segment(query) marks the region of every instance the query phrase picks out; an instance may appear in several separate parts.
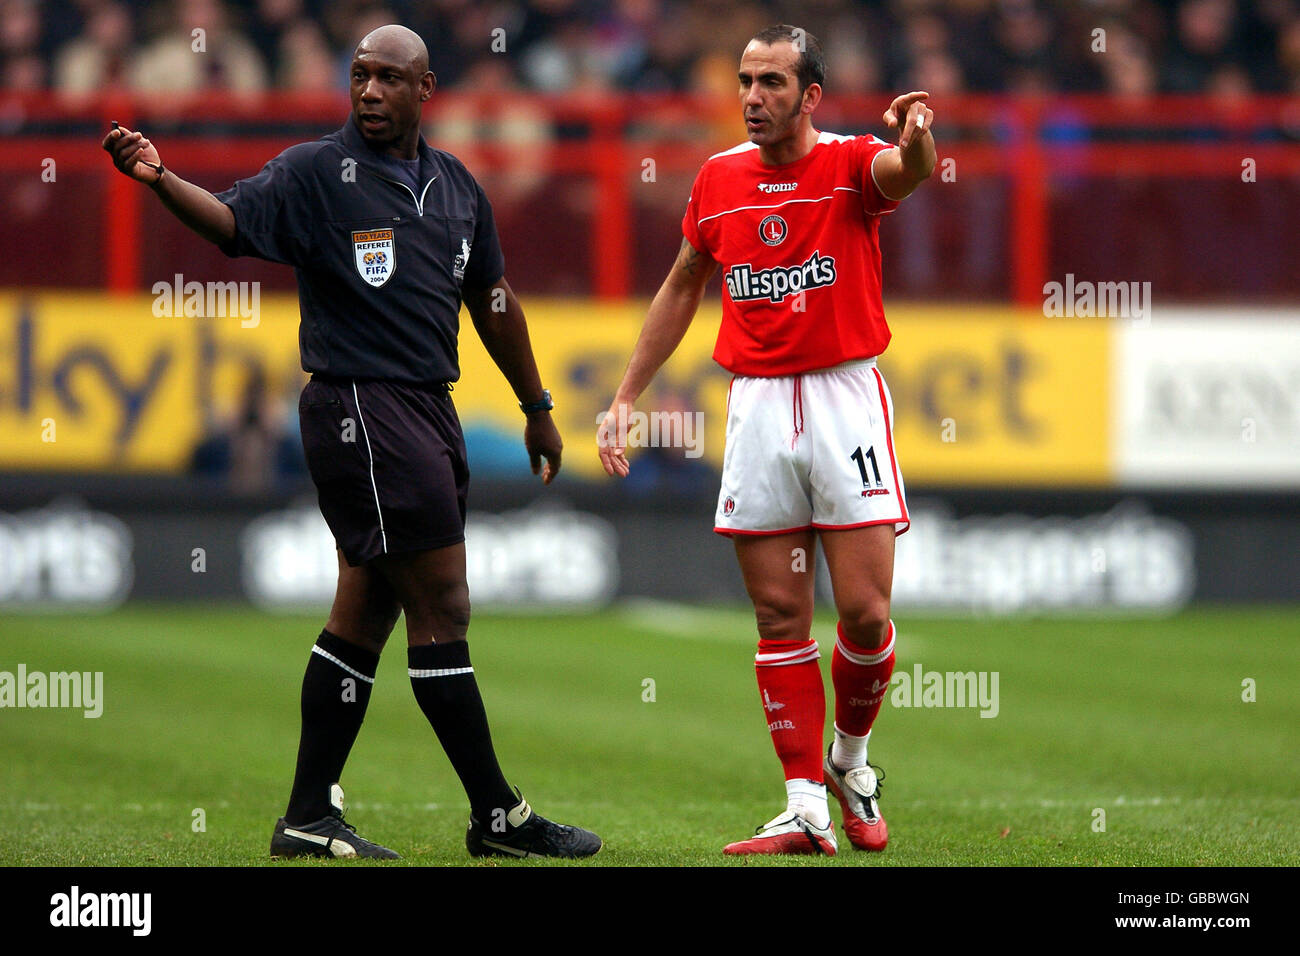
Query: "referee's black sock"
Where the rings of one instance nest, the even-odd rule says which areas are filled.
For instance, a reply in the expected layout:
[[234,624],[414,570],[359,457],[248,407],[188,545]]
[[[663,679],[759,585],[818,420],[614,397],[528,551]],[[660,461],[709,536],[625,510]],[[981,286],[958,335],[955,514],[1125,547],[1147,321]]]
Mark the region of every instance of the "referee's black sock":
[[363,721],[370,696],[379,655],[345,641],[324,629],[313,647],[303,680],[301,699],[301,735],[294,782],[285,818],[289,824],[308,824],[326,816],[330,813],[329,787],[338,780]]
[[519,802],[500,770],[491,740],[487,717],[470,661],[467,641],[408,647],[409,675],[416,700],[432,726],[468,796],[474,817],[485,822],[495,819],[492,813],[499,808],[505,813]]

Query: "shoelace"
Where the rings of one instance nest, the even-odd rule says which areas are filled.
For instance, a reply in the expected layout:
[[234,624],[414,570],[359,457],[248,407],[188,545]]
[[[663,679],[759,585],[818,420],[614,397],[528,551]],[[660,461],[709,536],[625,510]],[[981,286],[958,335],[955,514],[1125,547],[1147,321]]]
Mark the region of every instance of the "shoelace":
[[351,825],[343,818],[342,814],[336,813],[332,814],[340,825],[344,828],[355,834],[356,830],[355,826]]

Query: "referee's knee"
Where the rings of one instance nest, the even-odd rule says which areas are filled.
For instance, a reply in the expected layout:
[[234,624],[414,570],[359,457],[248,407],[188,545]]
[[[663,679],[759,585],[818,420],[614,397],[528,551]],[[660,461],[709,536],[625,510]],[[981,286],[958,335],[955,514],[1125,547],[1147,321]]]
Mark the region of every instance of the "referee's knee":
[[406,607],[408,636],[408,643],[414,645],[432,642],[443,643],[466,640],[471,614],[468,586],[462,582],[438,588],[421,599],[419,608]]

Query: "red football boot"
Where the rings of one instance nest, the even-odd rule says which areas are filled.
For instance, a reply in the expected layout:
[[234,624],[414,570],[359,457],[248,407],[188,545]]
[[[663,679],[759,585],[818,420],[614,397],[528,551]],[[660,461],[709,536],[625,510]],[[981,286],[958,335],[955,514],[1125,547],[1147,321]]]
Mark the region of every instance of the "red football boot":
[[883,771],[869,765],[844,772],[833,766],[829,749],[824,762],[824,780],[829,792],[837,798],[842,808],[844,828],[852,845],[863,850],[880,851],[885,850],[888,840],[887,825],[879,810],[880,782],[884,777]]
[[727,845],[722,852],[728,855],[773,854],[811,854],[833,856],[838,850],[832,822],[825,828],[817,828],[801,816],[787,810],[758,829],[755,836],[747,840]]

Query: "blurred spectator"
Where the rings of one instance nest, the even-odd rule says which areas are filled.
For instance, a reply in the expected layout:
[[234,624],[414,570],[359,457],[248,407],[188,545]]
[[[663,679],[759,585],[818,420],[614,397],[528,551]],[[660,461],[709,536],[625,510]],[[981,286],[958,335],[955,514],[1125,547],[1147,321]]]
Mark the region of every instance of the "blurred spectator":
[[513,207],[545,183],[551,167],[550,148],[554,135],[546,117],[511,96],[522,89],[504,56],[486,54],[464,74],[461,85],[467,92],[484,96],[484,100],[435,100],[434,108],[427,116],[424,133],[431,145],[451,152],[477,175],[492,167],[484,153],[490,149],[507,153],[510,174],[492,193]]
[[[890,59],[887,68],[891,88],[902,90],[907,85],[909,73],[914,75],[918,63],[928,59],[932,64],[934,57],[946,58],[955,66],[949,47],[950,35],[947,22],[942,16],[929,12],[910,16],[898,25],[898,41],[890,46]],[[911,86],[907,89],[917,89],[921,87]]]
[[280,34],[276,56],[270,61],[276,64],[276,85],[281,89],[305,92],[326,92],[339,89],[346,81],[347,73],[336,70],[337,57],[329,45],[323,30],[315,21],[304,19],[295,22]]
[[1141,97],[1157,93],[1158,82],[1157,69],[1145,41],[1134,34],[1114,25],[1108,30],[1106,52],[1098,58],[1106,92],[1125,97]]
[[[265,62],[269,64],[276,64],[278,56],[282,53],[286,35],[296,28],[308,25],[314,26],[324,38],[323,26],[307,14],[303,0],[256,0],[253,4],[253,14],[248,25],[248,36]],[[284,70],[280,67],[273,67],[280,81],[279,85],[290,85],[283,82]]]
[[1052,59],[1050,44],[1052,37],[1052,25],[1045,11],[1037,8],[1031,0],[1016,0],[1002,5],[996,25],[996,42],[1001,66],[997,86],[1005,89],[1009,77],[1014,73],[1048,67]]
[[1170,92],[1193,92],[1205,90],[1209,79],[1218,64],[1237,64],[1237,54],[1233,45],[1235,20],[1233,0],[1182,0],[1177,10],[1175,43],[1163,66],[1163,87]]
[[685,6],[669,0],[660,4],[660,16],[648,34],[644,58],[636,72],[627,79],[629,87],[638,91],[653,92],[687,89],[692,78],[694,61],[699,53],[699,40],[685,25],[687,13]]
[[[1000,56],[995,34],[997,27],[993,12],[1003,3],[992,0],[951,0],[945,5],[944,16],[952,35],[960,39],[952,51],[959,60],[968,90],[975,92],[987,92],[1004,88],[1006,65]],[[1032,3],[1020,3],[1018,7],[1030,7]]]
[[610,11],[599,19],[596,26],[605,71],[621,87],[626,87],[646,59],[648,50],[647,37],[654,28],[660,5],[657,0],[615,0]]
[[[805,0],[792,12],[763,0],[160,0],[148,4],[118,0],[0,0],[0,80],[7,89],[53,86],[80,91],[123,85],[123,59],[131,61],[132,85],[154,90],[258,90],[272,82],[279,88],[314,90],[342,87],[354,45],[368,30],[388,22],[405,22],[424,35],[441,88],[459,88],[483,55],[503,55],[527,90],[557,92],[584,90],[682,91],[716,87],[723,53],[734,60],[752,32],[778,19],[792,19],[822,39],[841,73],[832,82],[840,91],[899,91],[910,77],[957,70],[963,90],[1001,92],[1023,84],[1025,76],[1042,76],[1057,90],[1205,92],[1244,81],[1255,90],[1295,90],[1299,73],[1292,37],[1300,7],[1297,0]],[[1101,26],[1109,32],[1107,53],[1095,49],[1093,32]],[[193,51],[194,29],[205,29],[204,54]]]
[[261,91],[268,86],[267,69],[253,44],[229,24],[229,9],[219,0],[180,0],[171,7],[171,14],[160,36],[140,52],[134,65],[132,81],[137,89],[149,91],[190,92],[212,89],[245,92]]
[[127,86],[132,59],[131,50],[135,27],[130,13],[125,4],[111,0],[101,4],[91,12],[83,34],[61,46],[55,60],[55,87],[69,93],[87,93],[99,90],[116,90]]
[[660,427],[648,437],[653,444],[636,449],[635,466],[627,477],[625,489],[634,496],[654,495],[666,493],[688,496],[707,494],[719,480],[720,475],[701,454],[704,440],[705,416],[698,411],[697,404],[688,393],[667,383],[657,383],[654,391],[643,400],[648,413],[659,416]]
[[[957,188],[947,187],[944,191],[917,189],[900,210],[903,226],[899,233],[898,270],[904,281],[910,285],[940,291],[952,286],[993,291],[1002,279],[999,243],[988,238],[1002,234],[1005,202],[994,177],[969,180],[963,179]],[[951,96],[964,92],[963,67],[947,48],[936,44],[920,50],[899,89],[928,90],[939,105]],[[958,236],[945,226],[955,211],[965,222],[980,222],[980,230]]]
[[267,371],[261,363],[250,363],[238,406],[231,414],[222,414],[212,409],[206,410],[205,434],[192,452],[191,469],[193,474],[224,480],[230,490],[238,494],[257,495],[273,489],[278,483],[299,478],[305,470],[300,439],[297,432],[297,416],[291,413],[284,395],[275,395],[269,385]]
[[40,89],[49,83],[44,57],[40,55],[39,46],[42,34],[42,23],[38,4],[31,0],[5,0],[0,6],[0,61],[4,86],[9,89],[32,90]]
[[1288,93],[1300,95],[1300,15],[1296,15],[1283,29],[1278,41],[1278,59],[1281,69],[1283,89]]

